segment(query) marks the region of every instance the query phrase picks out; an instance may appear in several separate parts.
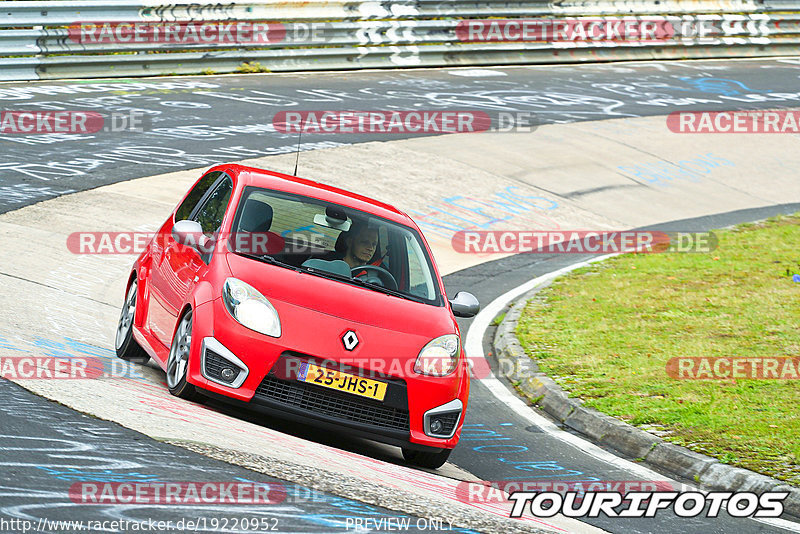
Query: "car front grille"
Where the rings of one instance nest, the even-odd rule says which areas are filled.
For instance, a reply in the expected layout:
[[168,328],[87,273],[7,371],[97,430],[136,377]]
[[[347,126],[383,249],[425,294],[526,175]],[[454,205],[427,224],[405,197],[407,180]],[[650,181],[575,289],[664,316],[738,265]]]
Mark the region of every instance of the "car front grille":
[[384,405],[352,395],[345,394],[297,381],[279,379],[268,375],[256,390],[255,397],[264,399],[301,409],[309,414],[332,417],[391,430],[409,432],[409,416],[408,411]]

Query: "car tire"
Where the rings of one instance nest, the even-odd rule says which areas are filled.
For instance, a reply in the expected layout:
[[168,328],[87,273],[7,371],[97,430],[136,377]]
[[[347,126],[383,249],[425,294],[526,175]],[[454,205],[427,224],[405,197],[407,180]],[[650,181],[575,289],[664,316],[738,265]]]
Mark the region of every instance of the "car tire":
[[405,460],[415,466],[433,469],[437,469],[446,463],[453,449],[444,449],[439,452],[427,452],[403,448],[402,449],[402,453]]
[[170,349],[166,370],[168,387],[171,394],[186,400],[198,400],[200,396],[195,386],[187,381],[189,362],[189,355],[191,351],[192,325],[192,311],[188,310],[182,317],[176,329]]
[[138,288],[137,280],[135,278],[131,283],[126,296],[120,315],[115,340],[115,346],[117,357],[123,360],[130,362],[144,364],[150,360],[150,356],[145,351],[133,338],[133,323],[136,309]]

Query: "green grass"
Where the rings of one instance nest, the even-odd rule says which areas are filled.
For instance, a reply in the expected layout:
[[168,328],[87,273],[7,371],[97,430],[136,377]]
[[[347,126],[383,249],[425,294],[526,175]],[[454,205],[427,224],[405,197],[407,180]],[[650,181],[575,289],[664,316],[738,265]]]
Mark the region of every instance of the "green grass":
[[677,380],[668,377],[665,367],[669,358],[682,356],[771,357],[800,357],[800,287],[788,274],[800,273],[800,214],[718,232],[719,248],[710,254],[635,254],[616,257],[560,278],[528,304],[518,327],[519,338],[529,355],[571,395],[584,399],[587,405],[663,436],[667,440],[736,465],[800,485],[800,380]]
[[497,316],[493,319],[491,324],[494,326],[499,326],[502,322],[506,316],[506,312],[503,312]]

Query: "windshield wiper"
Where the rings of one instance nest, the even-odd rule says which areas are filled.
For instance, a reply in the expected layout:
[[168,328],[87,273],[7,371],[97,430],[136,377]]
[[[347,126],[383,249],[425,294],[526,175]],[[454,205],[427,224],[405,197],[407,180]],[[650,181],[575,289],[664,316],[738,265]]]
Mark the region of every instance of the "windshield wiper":
[[290,269],[299,272],[307,272],[300,268],[290,264],[281,261],[277,259],[272,256],[267,254],[263,255],[249,254],[241,252],[237,252],[246,257],[274,265]]

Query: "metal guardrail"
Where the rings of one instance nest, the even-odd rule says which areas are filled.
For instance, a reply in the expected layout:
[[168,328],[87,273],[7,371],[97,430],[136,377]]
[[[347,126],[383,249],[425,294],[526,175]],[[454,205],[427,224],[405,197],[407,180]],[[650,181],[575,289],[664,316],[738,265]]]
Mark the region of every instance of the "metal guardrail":
[[[273,71],[605,61],[643,59],[734,57],[788,55],[800,53],[800,0],[674,0],[582,1],[444,0],[370,1],[336,0],[238,2],[203,4],[182,1],[164,5],[160,0],[90,0],[82,2],[58,1],[0,1],[0,65],[0,80],[24,80],[182,74],[206,72],[227,73],[258,68]],[[637,24],[652,23],[671,30],[647,41],[538,38],[519,40],[465,38],[466,24],[547,24],[555,21],[575,28],[596,22]],[[260,39],[171,39],[154,37],[171,23],[197,27],[234,27],[237,23],[268,28]],[[134,28],[157,32],[132,39]],[[102,33],[104,25],[112,30],[127,29],[129,33]]]

